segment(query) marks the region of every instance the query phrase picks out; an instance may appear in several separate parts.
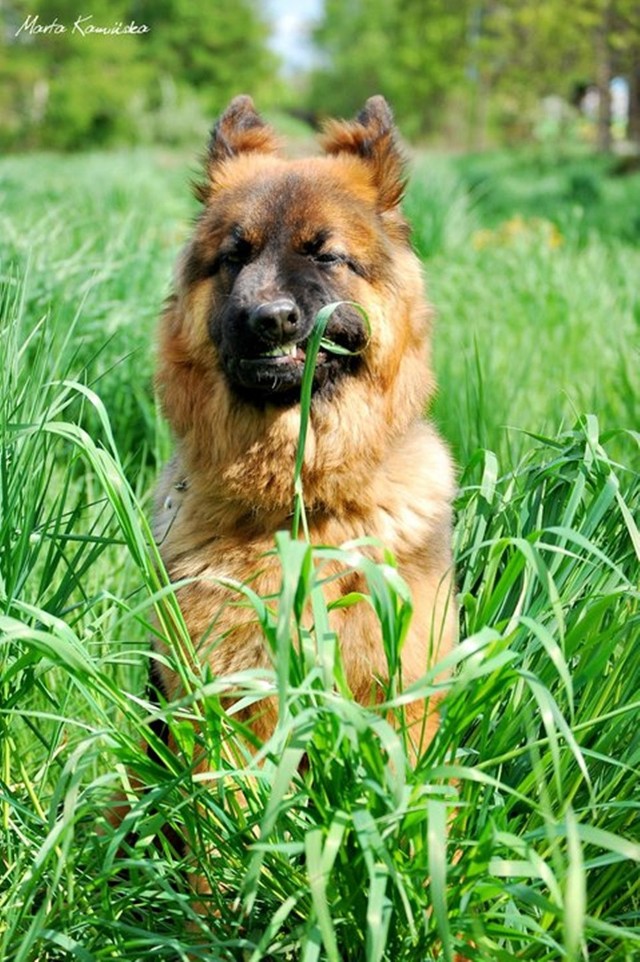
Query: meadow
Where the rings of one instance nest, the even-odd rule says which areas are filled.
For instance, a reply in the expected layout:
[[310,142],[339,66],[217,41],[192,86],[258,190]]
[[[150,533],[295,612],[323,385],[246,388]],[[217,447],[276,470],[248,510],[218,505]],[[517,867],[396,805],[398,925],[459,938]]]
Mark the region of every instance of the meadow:
[[[404,699],[440,693],[439,668],[408,694],[392,684],[381,710],[362,709],[345,690],[322,596],[323,566],[336,549],[278,537],[284,579],[278,599],[258,599],[245,587],[237,603],[252,605],[274,655],[274,671],[234,678],[245,706],[271,693],[279,699],[280,723],[270,742],[248,749],[241,723],[221,706],[226,683],[190,667],[188,639],[172,592],[158,564],[147,521],[155,474],[172,447],[152,394],[154,324],[169,287],[173,263],[197,207],[188,192],[189,158],[172,152],[140,151],[69,156],[29,155],[0,161],[0,959],[15,962],[174,959],[405,962],[452,959],[626,962],[640,958],[640,451],[640,174],[626,174],[601,157],[543,151],[453,157],[417,154],[405,203],[437,313],[434,353],[439,389],[432,412],[460,465],[455,540],[461,643],[446,664],[451,671],[439,734],[415,765],[410,762],[401,718]],[[374,566],[352,551],[340,557],[365,573],[390,663],[394,664],[412,607],[392,564]],[[155,631],[169,638],[188,693],[179,703],[155,705],[148,697],[149,637]],[[208,915],[196,914],[187,878],[196,872],[209,880]],[[131,810],[115,829],[104,818],[117,790],[129,795]],[[151,720],[167,723],[180,752],[169,756]],[[192,772],[197,740],[212,761],[207,778]],[[192,839],[188,858],[175,849],[167,825]],[[300,613],[311,604],[315,631],[304,631]],[[148,787],[136,793],[131,771]]]

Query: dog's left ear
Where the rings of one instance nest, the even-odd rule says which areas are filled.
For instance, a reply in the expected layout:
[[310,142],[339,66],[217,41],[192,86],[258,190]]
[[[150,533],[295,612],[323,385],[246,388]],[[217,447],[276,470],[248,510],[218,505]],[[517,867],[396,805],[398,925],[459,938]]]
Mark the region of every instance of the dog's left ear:
[[379,95],[369,98],[354,121],[343,121],[331,120],[326,124],[323,139],[323,147],[328,154],[337,155],[345,153],[358,156],[371,167],[374,183],[378,191],[380,211],[387,211],[397,206],[401,199],[406,185],[404,156],[397,142],[397,132],[391,110],[385,98]]
[[196,186],[196,194],[200,200],[206,201],[215,182],[217,171],[224,162],[242,153],[261,153],[272,154],[278,152],[279,143],[275,132],[258,114],[250,97],[245,95],[238,95],[231,101],[212,129],[205,161],[205,172],[208,183]]

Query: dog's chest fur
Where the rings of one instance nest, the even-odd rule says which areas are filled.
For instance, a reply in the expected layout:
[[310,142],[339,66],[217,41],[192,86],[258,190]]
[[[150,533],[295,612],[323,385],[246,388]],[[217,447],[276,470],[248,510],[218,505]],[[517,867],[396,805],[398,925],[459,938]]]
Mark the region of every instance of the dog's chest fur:
[[[202,497],[203,479],[190,476],[179,454],[166,467],[157,490],[154,533],[172,582],[185,582],[179,589],[181,608],[200,661],[208,663],[215,675],[268,666],[270,657],[254,612],[242,604],[243,596],[228,583],[248,584],[254,592],[274,603],[280,588],[282,572],[273,550],[275,531],[290,528],[291,516],[287,509],[265,513],[251,511],[251,492],[248,486],[246,503]],[[374,538],[394,553],[400,571],[414,594],[416,618],[420,619],[421,595],[427,594],[432,607],[433,578],[448,565],[450,550],[450,506],[453,482],[449,457],[437,435],[428,424],[416,423],[410,432],[396,442],[359,492],[358,509],[346,512],[340,504],[334,512],[326,507],[309,513],[310,537],[314,545],[339,545],[358,538]],[[332,615],[349,681],[356,696],[366,701],[376,677],[384,677],[385,667],[379,627],[370,607],[364,600],[353,607],[337,610]],[[326,585],[328,603],[348,592],[367,590],[362,576],[352,570]],[[177,677],[168,671],[164,680],[168,695],[177,693]],[[428,667],[416,651],[415,676],[419,677]],[[381,553],[373,547],[364,549],[377,558]]]

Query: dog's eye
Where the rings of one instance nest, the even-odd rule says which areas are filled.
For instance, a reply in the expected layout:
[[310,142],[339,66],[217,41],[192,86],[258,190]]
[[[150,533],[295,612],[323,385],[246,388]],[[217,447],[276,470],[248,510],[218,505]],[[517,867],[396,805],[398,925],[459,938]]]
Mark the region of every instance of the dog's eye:
[[312,259],[319,264],[328,265],[332,265],[346,262],[346,256],[340,252],[336,251],[325,251],[317,253],[311,255]]
[[221,256],[222,263],[231,266],[244,266],[249,260],[251,255],[249,251],[231,250],[233,251],[224,252]]
[[221,255],[221,263],[224,265],[234,267],[245,265],[247,258],[236,252],[229,252]]
[[247,264],[251,259],[253,252],[250,242],[240,240],[230,247],[221,251],[217,259],[220,266],[225,266],[236,270]]

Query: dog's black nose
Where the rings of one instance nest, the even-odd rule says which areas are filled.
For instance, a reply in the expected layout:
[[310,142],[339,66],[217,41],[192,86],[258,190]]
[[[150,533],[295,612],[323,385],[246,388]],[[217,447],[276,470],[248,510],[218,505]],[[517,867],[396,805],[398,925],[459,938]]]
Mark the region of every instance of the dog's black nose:
[[283,344],[294,340],[298,332],[300,320],[300,313],[295,303],[289,299],[280,299],[275,301],[262,303],[250,311],[248,319],[248,324],[252,333],[279,344]]

